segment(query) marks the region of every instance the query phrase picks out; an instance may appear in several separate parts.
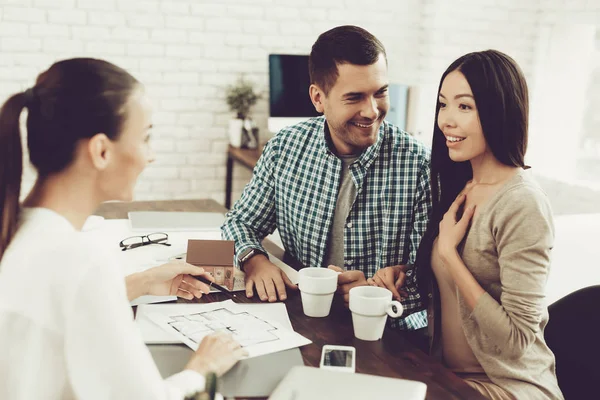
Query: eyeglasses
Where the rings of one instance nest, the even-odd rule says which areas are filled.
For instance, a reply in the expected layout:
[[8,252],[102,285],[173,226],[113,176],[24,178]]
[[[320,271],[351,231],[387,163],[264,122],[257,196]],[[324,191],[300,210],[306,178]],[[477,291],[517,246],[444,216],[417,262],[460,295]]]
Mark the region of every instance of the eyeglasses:
[[122,249],[124,251],[151,244],[158,244],[166,246],[171,246],[171,244],[167,243],[168,238],[168,234],[160,232],[152,233],[146,235],[129,237],[120,241],[119,245]]

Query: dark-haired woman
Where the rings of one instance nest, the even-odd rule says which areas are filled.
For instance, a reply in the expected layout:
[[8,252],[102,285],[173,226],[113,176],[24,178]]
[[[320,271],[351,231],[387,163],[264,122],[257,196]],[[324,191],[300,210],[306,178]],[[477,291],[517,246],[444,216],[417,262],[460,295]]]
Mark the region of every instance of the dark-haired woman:
[[[466,380],[470,385],[490,399],[563,399],[556,377],[554,356],[544,341],[544,328],[548,320],[545,292],[554,237],[553,219],[548,199],[529,174],[524,160],[527,144],[528,114],[528,91],[522,72],[513,59],[498,51],[489,50],[465,55],[451,64],[441,78],[438,95],[431,161],[433,209],[428,229],[422,240],[417,257],[417,271],[422,300],[429,303],[429,322],[432,352],[441,356],[445,364]],[[376,285],[384,275],[398,275],[402,271],[379,271],[380,278],[369,282]]]
[[[246,353],[228,334],[206,337],[183,371],[163,381],[133,322],[129,299],[149,291],[155,294],[176,294],[188,298],[201,295],[202,286],[190,279],[189,274],[202,275],[203,271],[184,264],[172,264],[128,277],[126,286],[117,262],[79,232],[85,220],[104,200],[132,200],[133,189],[138,176],[153,157],[149,146],[150,112],[142,86],[127,72],[107,62],[93,59],[72,59],[55,63],[39,76],[33,88],[9,97],[0,113],[0,399],[181,399],[188,393],[203,389],[205,374],[210,371],[223,374]],[[30,161],[39,174],[36,184],[23,203],[19,203],[22,171],[22,155],[19,116],[27,108],[27,141]]]

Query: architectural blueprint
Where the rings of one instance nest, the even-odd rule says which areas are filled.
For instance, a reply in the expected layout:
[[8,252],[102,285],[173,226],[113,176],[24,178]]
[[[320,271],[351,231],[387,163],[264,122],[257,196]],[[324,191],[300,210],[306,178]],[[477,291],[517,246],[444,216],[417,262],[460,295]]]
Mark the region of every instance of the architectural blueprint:
[[230,300],[224,302],[201,304],[194,304],[187,313],[181,309],[161,312],[156,311],[147,313],[146,317],[195,351],[199,344],[205,336],[220,331],[224,331],[231,334],[249,353],[249,357],[253,357],[302,346],[311,343],[308,339],[291,330],[239,306]]

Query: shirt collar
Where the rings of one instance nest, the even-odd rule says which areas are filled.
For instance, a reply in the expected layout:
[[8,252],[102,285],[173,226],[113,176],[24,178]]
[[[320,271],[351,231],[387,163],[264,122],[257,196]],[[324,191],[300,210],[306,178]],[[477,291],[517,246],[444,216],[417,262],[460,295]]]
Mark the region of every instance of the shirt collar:
[[48,230],[60,232],[76,232],[76,230],[70,222],[63,216],[48,208],[36,207],[24,207],[20,209],[19,221],[19,225],[22,226],[28,223],[35,224],[38,229]]
[[[358,161],[363,168],[368,169],[372,163],[379,155],[382,144],[385,139],[387,125],[386,121],[383,121],[379,128],[378,135],[376,143],[369,147],[359,156]],[[318,128],[320,137],[320,144],[321,150],[327,155],[337,156],[333,150],[334,146],[331,140],[329,128],[324,117],[322,117]]]

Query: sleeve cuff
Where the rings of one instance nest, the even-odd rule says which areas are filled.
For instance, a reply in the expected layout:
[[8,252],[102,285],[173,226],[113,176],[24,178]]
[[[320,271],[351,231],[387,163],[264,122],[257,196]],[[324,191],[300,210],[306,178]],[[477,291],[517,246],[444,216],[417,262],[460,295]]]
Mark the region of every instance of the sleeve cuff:
[[166,381],[169,385],[181,392],[182,398],[186,396],[205,389],[205,380],[204,376],[195,371],[189,370],[185,370],[167,378]]

